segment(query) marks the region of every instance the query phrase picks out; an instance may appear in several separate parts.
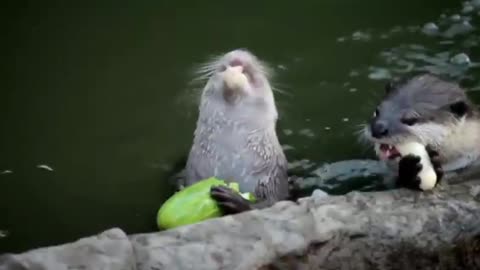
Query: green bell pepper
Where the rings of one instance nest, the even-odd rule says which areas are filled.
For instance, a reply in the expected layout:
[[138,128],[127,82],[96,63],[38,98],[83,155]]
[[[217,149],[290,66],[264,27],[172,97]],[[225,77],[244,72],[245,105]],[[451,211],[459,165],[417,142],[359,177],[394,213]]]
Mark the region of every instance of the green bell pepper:
[[184,225],[196,223],[210,218],[219,217],[223,215],[215,200],[211,198],[210,193],[211,186],[228,186],[233,190],[241,194],[241,196],[250,201],[254,202],[256,197],[251,193],[240,193],[239,188],[239,184],[234,182],[227,183],[223,180],[212,177],[200,181],[177,192],[172,196],[162,205],[157,214],[157,226],[161,229],[168,229]]

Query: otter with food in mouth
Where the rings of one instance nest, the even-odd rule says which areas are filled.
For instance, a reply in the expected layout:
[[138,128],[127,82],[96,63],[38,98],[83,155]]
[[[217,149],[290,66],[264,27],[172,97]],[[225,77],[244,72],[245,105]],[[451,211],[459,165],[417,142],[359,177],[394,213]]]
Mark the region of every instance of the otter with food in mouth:
[[[477,110],[466,94],[464,90],[455,83],[446,81],[430,74],[422,74],[401,82],[387,84],[385,96],[376,109],[370,122],[364,129],[363,136],[374,145],[375,151],[379,158],[396,170],[396,185],[403,187],[424,190],[433,188],[441,179],[458,174],[468,173],[473,168],[478,168],[480,153],[480,121]],[[425,180],[418,176],[424,165],[418,155],[406,153],[402,154],[398,147],[407,143],[417,143],[424,146],[427,153],[426,158],[430,160],[437,179],[425,189],[422,185]]]
[[207,82],[203,89],[199,109],[199,114],[193,141],[186,167],[186,185],[190,185],[200,180],[214,176],[220,179],[238,182],[242,192],[253,192],[258,200],[254,205],[227,187],[221,186],[211,188],[211,195],[218,203],[224,213],[229,214],[237,213],[257,208],[267,207],[278,201],[287,199],[289,194],[287,170],[287,161],[276,134],[276,124],[278,116],[273,93],[269,80],[271,72],[267,66],[248,51],[239,49],[227,53],[212,60],[204,65],[201,71]]

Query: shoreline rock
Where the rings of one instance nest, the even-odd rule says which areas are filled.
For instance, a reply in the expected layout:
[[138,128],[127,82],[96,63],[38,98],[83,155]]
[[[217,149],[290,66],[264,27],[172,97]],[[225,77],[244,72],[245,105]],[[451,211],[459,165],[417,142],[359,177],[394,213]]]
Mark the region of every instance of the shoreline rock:
[[126,234],[121,229],[113,228],[97,235],[80,239],[72,243],[61,245],[36,249],[19,254],[8,254],[0,255],[0,270],[14,270],[27,269],[42,270],[71,269],[80,270],[95,269],[132,270],[136,269],[135,262],[135,258],[132,246]]
[[233,216],[212,219],[201,223],[181,227],[167,231],[126,236],[120,229],[114,229],[70,244],[33,250],[22,254],[0,256],[0,269],[73,269],[116,269],[166,269],[170,270],[181,269],[359,269],[480,269],[480,180],[456,185],[438,187],[434,192],[422,193],[405,190],[397,190],[377,192],[352,192],[346,195],[321,198],[305,198],[295,202],[280,202],[268,209],[252,211]]

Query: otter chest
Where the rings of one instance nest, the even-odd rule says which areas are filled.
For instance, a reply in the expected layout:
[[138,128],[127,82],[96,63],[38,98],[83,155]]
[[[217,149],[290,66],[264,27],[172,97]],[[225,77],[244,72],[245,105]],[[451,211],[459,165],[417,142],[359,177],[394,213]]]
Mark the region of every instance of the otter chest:
[[[224,129],[216,130],[208,134],[202,133],[202,139],[197,140],[192,157],[191,165],[193,170],[197,171],[197,178],[205,178],[213,176],[229,181],[234,181],[239,183],[241,192],[254,192],[259,182],[269,181],[275,171],[276,162],[272,162],[276,154],[275,149],[281,147],[275,145],[268,137],[268,135],[262,132],[255,132],[239,128]],[[201,179],[191,179],[197,181]]]

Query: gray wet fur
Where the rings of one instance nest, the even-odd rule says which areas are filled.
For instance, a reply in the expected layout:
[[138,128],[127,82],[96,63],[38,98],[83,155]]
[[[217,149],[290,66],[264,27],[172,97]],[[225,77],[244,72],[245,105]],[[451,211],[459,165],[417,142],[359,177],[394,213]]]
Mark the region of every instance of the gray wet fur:
[[388,137],[403,136],[411,130],[402,120],[417,118],[417,123],[436,122],[434,123],[446,124],[458,120],[458,115],[452,113],[451,105],[458,104],[458,102],[464,102],[469,109],[467,112],[469,117],[473,116],[476,112],[471,102],[468,98],[464,90],[454,83],[443,80],[431,74],[424,74],[416,76],[405,82],[392,83],[388,86],[387,93],[385,97],[377,108],[378,114],[376,118],[371,122],[376,123],[381,122],[385,124],[388,130]]
[[[247,50],[239,49],[220,56],[205,64],[203,70],[205,79],[208,80],[202,92],[199,109],[199,113],[193,142],[186,165],[186,186],[190,185],[200,180],[214,176],[218,178],[239,183],[241,192],[253,192],[259,201],[268,201],[273,202],[286,199],[288,195],[287,161],[277,137],[276,130],[277,112],[269,79],[270,73],[267,66]],[[221,74],[222,69],[236,58],[246,63],[245,68],[249,76],[249,84],[253,90],[254,96],[247,93],[234,93],[225,87]]]
[[[468,180],[480,173],[480,122],[478,110],[466,93],[457,83],[448,81],[431,74],[421,74],[398,82],[394,82],[387,85],[386,94],[380,103],[373,117],[363,130],[363,137],[375,144],[375,151],[379,154],[378,144],[385,144],[394,145],[410,141],[416,141],[428,146],[439,152],[442,169],[446,173],[442,179],[450,181]],[[375,138],[372,134],[372,126],[379,122],[385,124],[388,131],[386,135]],[[397,162],[387,161],[388,165],[396,172]],[[414,123],[407,124],[411,119],[415,119]]]

